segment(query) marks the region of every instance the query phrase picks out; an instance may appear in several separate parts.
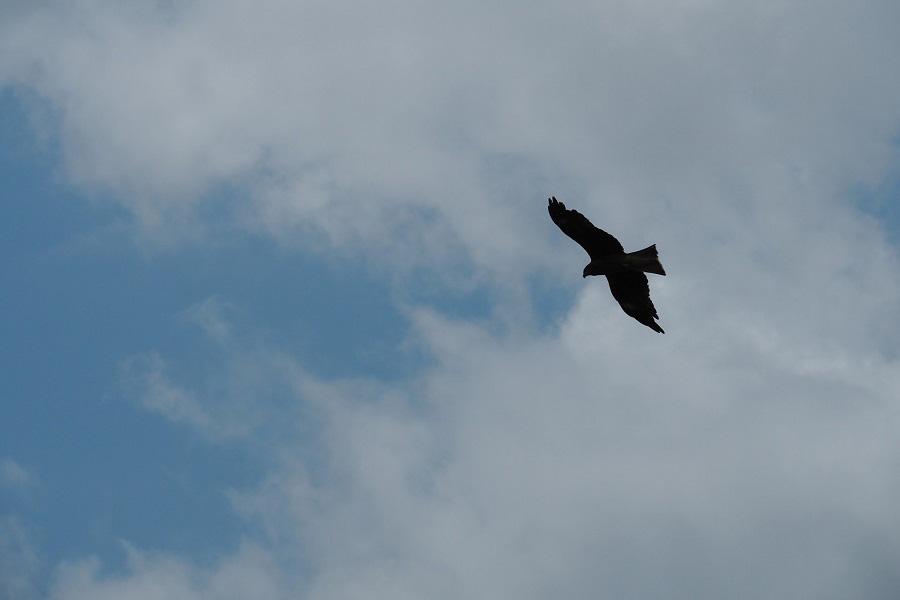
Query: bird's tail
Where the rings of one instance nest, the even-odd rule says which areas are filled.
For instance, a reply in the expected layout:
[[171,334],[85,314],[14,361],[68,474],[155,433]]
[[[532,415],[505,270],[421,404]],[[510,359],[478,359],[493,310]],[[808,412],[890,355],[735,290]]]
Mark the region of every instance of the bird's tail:
[[640,269],[641,271],[661,275],[666,275],[664,268],[659,260],[655,244],[644,249],[629,253],[628,256],[635,267]]

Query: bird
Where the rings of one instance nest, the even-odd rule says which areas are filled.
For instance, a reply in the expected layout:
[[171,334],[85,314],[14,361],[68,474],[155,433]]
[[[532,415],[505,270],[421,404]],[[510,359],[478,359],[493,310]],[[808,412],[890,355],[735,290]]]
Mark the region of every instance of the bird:
[[584,268],[582,277],[605,275],[614,298],[626,314],[658,333],[665,333],[657,322],[659,317],[650,297],[648,280],[645,273],[667,275],[659,259],[655,244],[638,251],[626,253],[622,245],[615,237],[593,225],[585,216],[575,210],[566,208],[565,204],[552,197],[548,200],[548,211],[553,222],[568,236],[584,248],[591,260]]

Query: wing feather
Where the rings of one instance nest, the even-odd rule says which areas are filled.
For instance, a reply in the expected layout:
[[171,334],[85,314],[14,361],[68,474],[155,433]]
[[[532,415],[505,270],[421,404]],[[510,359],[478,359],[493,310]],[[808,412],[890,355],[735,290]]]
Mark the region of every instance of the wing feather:
[[644,273],[637,271],[629,270],[607,275],[608,282],[612,295],[622,308],[624,312],[641,323],[660,333],[665,333],[657,323],[658,315],[650,297],[648,280]]
[[624,254],[624,248],[615,237],[593,225],[589,220],[576,210],[566,209],[564,203],[557,201],[555,197],[550,197],[548,205],[548,210],[552,220],[565,234],[582,246],[592,259],[613,254]]

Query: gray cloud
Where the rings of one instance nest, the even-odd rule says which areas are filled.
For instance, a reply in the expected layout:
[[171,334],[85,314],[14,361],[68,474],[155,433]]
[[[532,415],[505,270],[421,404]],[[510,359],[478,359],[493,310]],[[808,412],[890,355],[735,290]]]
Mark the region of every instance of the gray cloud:
[[[601,282],[588,282],[556,329],[538,334],[512,314],[503,336],[414,307],[415,339],[434,354],[435,366],[404,382],[321,381],[275,350],[241,352],[224,315],[202,306],[193,313],[228,352],[221,361],[238,376],[209,388],[206,380],[170,382],[158,357],[144,366],[144,406],[217,437],[232,424],[246,424],[234,441],[263,430],[256,423],[280,423],[282,435],[271,437],[271,474],[260,488],[233,492],[235,508],[263,530],[252,554],[240,553],[205,571],[173,556],[132,561],[130,575],[111,580],[89,561],[61,568],[54,597],[152,597],[154,581],[179,581],[175,597],[215,597],[226,574],[248,568],[268,598],[300,590],[308,598],[897,597],[898,546],[896,456],[900,266],[878,223],[859,214],[847,197],[852,186],[874,186],[889,173],[900,116],[897,9],[879,1],[825,6],[820,3],[626,2],[544,4],[464,3],[426,9],[417,3],[299,4],[271,0],[250,5],[236,2],[170,4],[166,10],[103,1],[23,11],[3,31],[0,77],[44,96],[57,115],[65,165],[73,181],[127,206],[152,240],[162,224],[194,228],[216,209],[215,186],[230,182],[245,191],[231,217],[238,227],[343,252],[363,252],[390,275],[416,264],[445,265],[464,253],[468,266],[496,286],[501,314],[531,276],[553,277],[559,285],[579,285],[583,256],[545,218],[543,197],[553,192],[636,248],[657,241],[670,276],[651,281],[667,336],[647,336],[617,310]],[[318,437],[300,448],[289,440],[300,418],[280,403],[254,403],[270,374],[322,420]],[[460,274],[450,269],[442,285],[456,286]]]
[[[427,311],[416,314],[417,332],[434,353],[436,364],[415,380],[391,386],[373,381],[323,382],[294,367],[296,395],[322,422],[313,444],[305,431],[271,440],[272,464],[268,478],[257,488],[231,492],[236,511],[262,529],[266,550],[292,567],[267,581],[311,598],[426,596],[456,598],[477,596],[539,598],[555,593],[577,598],[631,597],[891,597],[898,590],[893,568],[898,558],[896,443],[898,370],[873,350],[864,355],[843,354],[799,340],[780,340],[780,352],[743,331],[723,332],[719,347],[699,350],[689,335],[669,334],[666,346],[633,335],[628,323],[611,311],[597,311],[605,291],[589,289],[555,335],[494,337],[473,324],[449,321]],[[294,408],[279,413],[287,429],[301,426]],[[137,568],[122,590],[149,577]],[[631,335],[632,344],[616,347],[608,341]]]
[[30,598],[34,593],[34,585],[39,563],[37,550],[35,546],[35,527],[23,519],[14,515],[4,514],[0,516],[0,595],[5,598]]
[[482,168],[493,155],[517,157],[561,176],[535,180],[536,187],[568,187],[586,192],[586,203],[603,206],[615,226],[659,219],[662,208],[674,205],[688,221],[717,224],[734,204],[773,208],[808,196],[822,210],[846,184],[878,180],[887,164],[898,119],[895,102],[900,76],[886,66],[898,48],[890,27],[892,9],[876,2],[824,10],[815,3],[732,5],[625,3],[507,6],[500,2],[440,9],[399,2],[343,9],[320,3],[290,4],[272,0],[249,7],[241,3],[184,3],[166,11],[118,3],[94,2],[35,13],[5,35],[6,75],[31,86],[58,107],[68,169],[76,181],[110,191],[148,226],[187,219],[197,209],[201,192],[220,182],[249,181],[244,219],[271,230],[313,225],[339,244],[384,242],[393,236],[392,221],[405,206],[432,209],[483,267],[536,255],[523,240],[534,224],[518,216],[521,190],[488,190]]
[[37,479],[34,474],[13,459],[2,457],[0,460],[0,490],[7,491],[11,491],[15,493],[25,493],[32,490],[37,484]]
[[209,570],[198,569],[192,570],[175,558],[165,555],[154,555],[140,551],[127,545],[128,567],[133,575],[126,577],[108,577],[98,581],[101,566],[95,558],[75,563],[65,563],[59,570],[56,583],[51,593],[51,598],[112,600],[118,598],[145,600],[161,598],[175,598],[187,600],[215,599],[235,599],[259,596],[280,598],[274,566],[269,558],[257,548],[250,545],[243,546],[234,556]]

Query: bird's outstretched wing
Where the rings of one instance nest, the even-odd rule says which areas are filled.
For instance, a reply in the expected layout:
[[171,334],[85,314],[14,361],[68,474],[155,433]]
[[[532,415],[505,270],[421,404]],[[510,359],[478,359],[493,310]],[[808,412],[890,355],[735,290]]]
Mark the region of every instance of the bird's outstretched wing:
[[566,209],[564,203],[557,201],[555,197],[550,197],[548,205],[548,210],[552,220],[564,233],[583,247],[592,258],[615,254],[624,254],[624,249],[615,237],[594,226],[589,220],[576,210]]
[[622,308],[624,312],[641,323],[660,333],[665,333],[656,321],[658,315],[649,294],[649,287],[647,278],[642,272],[630,270],[607,275],[608,282],[612,295]]

